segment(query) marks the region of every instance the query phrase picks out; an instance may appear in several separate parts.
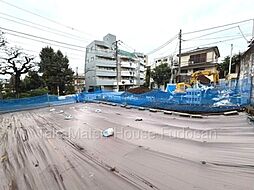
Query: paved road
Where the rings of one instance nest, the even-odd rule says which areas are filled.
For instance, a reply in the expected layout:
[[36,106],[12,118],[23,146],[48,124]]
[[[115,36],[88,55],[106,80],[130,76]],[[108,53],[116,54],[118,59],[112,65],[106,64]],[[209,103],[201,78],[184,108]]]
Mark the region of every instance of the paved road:
[[[236,189],[243,190],[253,189],[254,185],[254,126],[249,123],[244,113],[234,116],[210,116],[202,118],[189,118],[138,110],[100,104],[74,104],[56,107],[50,111],[51,108],[46,108],[0,115],[0,189],[46,189],[50,190],[63,189],[144,189],[187,190],[194,189],[207,190],[228,189],[232,190]],[[108,138],[101,137],[101,131],[112,126],[115,131],[115,136]],[[68,120],[64,118],[69,115],[74,116]],[[134,121],[141,117],[143,121]]]

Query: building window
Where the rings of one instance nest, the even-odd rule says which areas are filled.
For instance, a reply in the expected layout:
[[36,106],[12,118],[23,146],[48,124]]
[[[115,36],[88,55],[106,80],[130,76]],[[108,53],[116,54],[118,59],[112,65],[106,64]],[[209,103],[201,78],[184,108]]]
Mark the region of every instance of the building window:
[[190,63],[202,63],[206,62],[207,54],[206,53],[202,53],[202,54],[191,55],[190,58],[189,62],[190,60]]

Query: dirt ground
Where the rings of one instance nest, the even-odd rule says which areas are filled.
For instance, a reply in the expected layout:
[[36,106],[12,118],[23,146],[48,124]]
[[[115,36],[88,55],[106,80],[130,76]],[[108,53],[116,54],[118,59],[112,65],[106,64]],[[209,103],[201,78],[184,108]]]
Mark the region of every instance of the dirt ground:
[[[0,189],[20,189],[24,190],[35,189],[47,190],[68,189],[130,189],[201,190],[219,190],[223,189],[238,190],[252,190],[254,186],[254,126],[247,119],[245,113],[232,116],[204,116],[204,118],[190,118],[164,114],[160,112],[152,112],[100,104],[75,104],[55,107],[55,111],[47,108],[11,113],[0,115]],[[108,138],[102,137],[101,132],[108,127],[114,128],[115,134]],[[141,121],[135,121],[138,117]],[[73,116],[66,119],[69,115]]]

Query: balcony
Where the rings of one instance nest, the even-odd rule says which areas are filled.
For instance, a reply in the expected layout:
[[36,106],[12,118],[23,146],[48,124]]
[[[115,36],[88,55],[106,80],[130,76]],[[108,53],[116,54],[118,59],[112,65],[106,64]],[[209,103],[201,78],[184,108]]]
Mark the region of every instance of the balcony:
[[104,60],[96,59],[95,62],[96,66],[111,67],[116,67],[116,61],[112,60],[113,61],[109,60]]
[[91,53],[93,53],[98,56],[110,58],[115,58],[115,54],[114,51],[110,50],[106,51],[108,50],[104,51],[106,50],[95,50]]
[[140,78],[144,79],[143,78],[146,76],[142,73],[140,73]]
[[96,83],[98,84],[96,85],[106,85],[104,86],[108,85],[113,86],[114,84],[115,82],[116,84],[116,80],[114,79],[97,79]]
[[[134,80],[130,79],[131,80],[121,80],[119,83],[119,85],[134,85]],[[114,85],[117,85],[117,83],[115,80]]]
[[213,63],[214,61],[214,59],[201,59],[193,60],[189,59],[188,64],[190,66],[197,64],[209,63]]
[[115,78],[116,74],[116,71],[109,70],[97,69],[96,71],[96,75],[98,76],[102,76],[109,77],[107,76],[112,77],[114,76]]
[[136,63],[130,62],[121,62],[121,67],[126,68],[136,68],[137,67]]
[[134,71],[121,71],[121,76],[134,76],[135,75]]

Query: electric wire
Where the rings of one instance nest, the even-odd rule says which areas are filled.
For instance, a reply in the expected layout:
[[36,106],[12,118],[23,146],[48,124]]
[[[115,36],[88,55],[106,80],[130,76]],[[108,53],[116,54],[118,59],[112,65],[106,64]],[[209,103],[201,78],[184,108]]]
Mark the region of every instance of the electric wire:
[[94,36],[90,34],[83,31],[79,30],[75,28],[64,24],[60,22],[56,21],[52,19],[41,15],[37,13],[35,13],[31,11],[18,6],[10,3],[3,0],[0,0],[0,2],[1,2],[7,5],[11,6],[15,8],[23,11],[36,16],[48,21],[49,21],[60,26],[62,26],[69,29],[73,31],[77,31],[77,32],[85,34],[90,36]]

